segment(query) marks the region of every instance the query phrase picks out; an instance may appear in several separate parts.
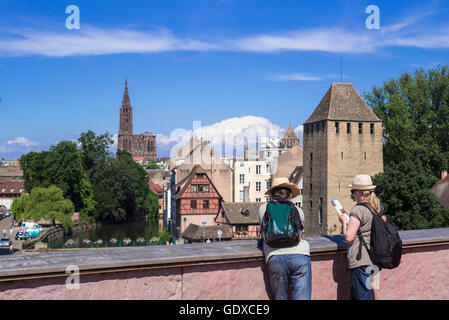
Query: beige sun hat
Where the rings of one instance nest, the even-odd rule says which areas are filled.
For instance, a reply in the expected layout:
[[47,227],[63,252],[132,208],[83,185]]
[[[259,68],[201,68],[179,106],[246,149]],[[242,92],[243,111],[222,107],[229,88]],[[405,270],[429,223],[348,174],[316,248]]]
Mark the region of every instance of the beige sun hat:
[[360,175],[356,175],[353,179],[352,184],[348,186],[353,190],[373,190],[377,187],[372,183],[371,177],[369,175],[361,174]]
[[300,190],[298,186],[296,184],[292,183],[287,179],[289,178],[281,177],[277,177],[279,178],[274,178],[273,181],[271,188],[268,189],[265,194],[267,195],[271,195],[272,191],[276,188],[283,187],[290,189],[292,193],[292,198],[294,198],[299,195]]

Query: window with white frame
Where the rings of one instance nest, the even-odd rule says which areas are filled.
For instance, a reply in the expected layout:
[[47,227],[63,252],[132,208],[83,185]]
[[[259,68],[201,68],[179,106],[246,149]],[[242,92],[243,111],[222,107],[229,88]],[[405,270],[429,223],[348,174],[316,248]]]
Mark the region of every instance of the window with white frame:
[[256,165],[256,174],[261,174],[261,165]]
[[239,176],[239,180],[240,184],[244,184],[245,182],[245,178],[244,180],[245,175],[244,174],[240,174]]
[[261,191],[261,182],[256,182],[256,191],[259,192]]

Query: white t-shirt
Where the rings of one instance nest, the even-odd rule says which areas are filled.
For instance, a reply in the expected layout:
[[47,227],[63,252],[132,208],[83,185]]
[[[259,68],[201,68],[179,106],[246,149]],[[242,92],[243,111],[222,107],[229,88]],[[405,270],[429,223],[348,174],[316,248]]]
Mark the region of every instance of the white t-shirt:
[[[302,254],[310,256],[310,248],[309,243],[305,240],[301,239],[298,245],[292,247],[280,248],[272,248],[268,246],[263,241],[263,251],[265,256],[265,260],[268,262],[269,258],[273,255],[290,254]],[[259,221],[260,225],[261,225],[266,209],[267,203],[263,203],[259,208]],[[301,208],[297,206],[295,206],[298,210],[301,220],[304,226],[304,214]]]

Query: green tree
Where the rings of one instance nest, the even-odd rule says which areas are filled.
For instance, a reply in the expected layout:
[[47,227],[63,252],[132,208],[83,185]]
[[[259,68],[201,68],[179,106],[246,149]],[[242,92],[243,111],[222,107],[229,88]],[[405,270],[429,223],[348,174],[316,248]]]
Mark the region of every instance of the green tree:
[[73,227],[73,223],[71,217],[74,212],[74,205],[70,200],[64,199],[62,190],[53,185],[47,188],[39,187],[35,187],[32,191],[30,195],[24,194],[14,201],[12,207],[12,212],[16,219],[31,219],[35,221],[43,219],[61,223],[61,224],[66,232]]
[[147,175],[144,169],[138,164],[132,160],[132,156],[127,151],[118,151],[116,158],[110,158],[105,164],[98,166],[92,176],[92,182],[94,186],[94,192],[96,204],[97,218],[104,219],[112,219],[116,221],[122,221],[138,213],[149,214],[156,212],[158,207],[157,196],[153,194],[149,188]]
[[435,228],[449,226],[449,209],[444,208],[441,204],[439,199],[432,193],[428,190],[439,180],[432,175],[430,170],[422,165],[419,160],[412,161],[407,159],[396,164],[391,164],[387,166],[382,174],[374,175],[373,182],[376,186],[376,194],[381,198],[383,206],[387,210],[388,214],[397,227],[402,230],[421,229]]
[[23,193],[25,194],[22,194],[12,202],[11,208],[11,212],[15,219],[16,220],[23,220],[28,218],[27,213],[29,202],[31,201],[30,197],[28,193]]
[[414,75],[407,73],[402,74],[398,79],[392,79],[384,83],[382,87],[374,87],[372,92],[365,94],[365,99],[375,113],[383,122],[383,137],[384,173],[374,176],[374,183],[378,186],[376,190],[389,214],[397,226],[402,229],[414,229],[444,227],[449,226],[449,210],[442,207],[438,198],[428,190],[439,180],[442,169],[447,171],[449,164],[449,71],[447,65],[426,72],[421,69],[415,71]]
[[87,173],[90,178],[96,167],[105,163],[106,163],[108,157],[109,147],[113,143],[112,136],[108,133],[106,133],[98,136],[97,137],[93,131],[90,130],[85,133],[81,134],[78,140],[80,144],[80,148],[82,159],[83,166]]
[[371,93],[365,94],[365,98],[375,114],[383,121],[384,153],[384,164],[398,163],[405,159],[419,159],[425,167],[430,169],[435,176],[440,176],[441,170],[447,170],[449,166],[449,73],[448,66],[443,66],[426,72],[421,69],[416,71],[414,75],[407,73],[402,74],[398,79],[392,79],[384,83],[382,87],[374,87]]
[[72,141],[61,141],[56,145],[52,145],[49,151],[44,151],[39,153],[31,152],[22,156],[19,160],[24,173],[25,187],[28,192],[32,192],[35,187],[48,187],[51,185],[55,185],[63,191],[63,195],[73,202],[76,211],[79,211],[81,215],[85,216],[92,215],[95,205],[91,183],[88,178],[87,174],[82,165],[81,154],[77,147],[76,143]]
[[145,163],[144,163],[143,167],[146,169],[162,169],[162,166],[158,164],[157,163],[155,160],[150,160]]
[[172,241],[172,238],[170,232],[167,230],[163,230],[159,235],[159,244],[165,244]]

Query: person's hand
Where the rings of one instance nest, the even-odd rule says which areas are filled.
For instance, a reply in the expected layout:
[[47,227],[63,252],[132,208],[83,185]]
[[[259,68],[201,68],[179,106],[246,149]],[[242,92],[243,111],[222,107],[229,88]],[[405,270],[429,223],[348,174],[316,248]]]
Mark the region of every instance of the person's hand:
[[338,218],[341,223],[344,224],[346,223],[346,218],[344,214],[340,213],[338,213]]

